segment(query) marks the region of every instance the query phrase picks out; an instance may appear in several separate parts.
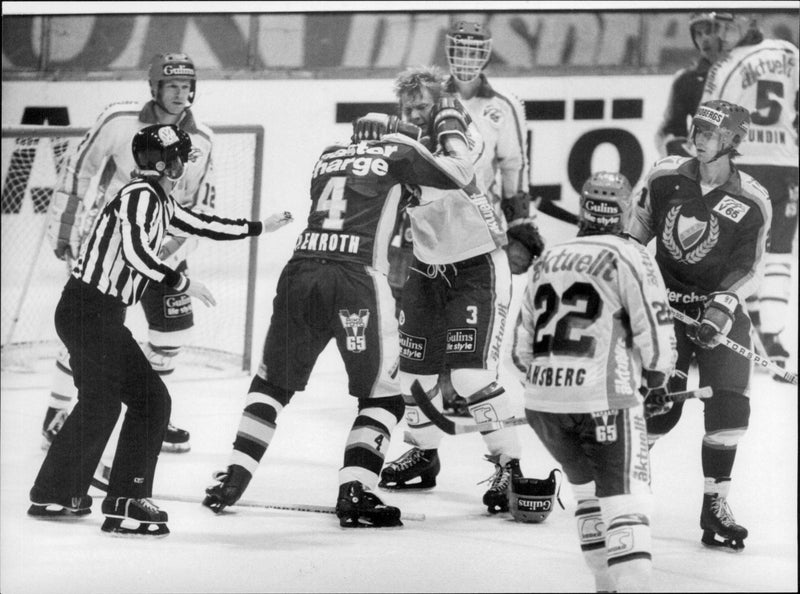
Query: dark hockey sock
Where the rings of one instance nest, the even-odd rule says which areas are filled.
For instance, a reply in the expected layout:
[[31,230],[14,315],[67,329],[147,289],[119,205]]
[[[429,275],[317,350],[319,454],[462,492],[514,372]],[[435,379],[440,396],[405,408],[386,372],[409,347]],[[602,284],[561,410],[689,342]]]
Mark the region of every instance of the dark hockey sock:
[[257,462],[261,461],[274,435],[277,417],[290,400],[292,393],[273,385],[256,375],[252,381],[233,446],[235,450],[242,452]]
[[736,454],[736,446],[725,449],[717,449],[703,443],[701,457],[703,474],[705,477],[716,478],[730,477],[732,472],[733,467]]
[[404,407],[402,396],[375,399],[359,399],[359,413],[354,422],[347,440],[343,462],[343,468],[362,468],[375,475],[376,479],[381,470],[390,441],[391,432],[402,417]]

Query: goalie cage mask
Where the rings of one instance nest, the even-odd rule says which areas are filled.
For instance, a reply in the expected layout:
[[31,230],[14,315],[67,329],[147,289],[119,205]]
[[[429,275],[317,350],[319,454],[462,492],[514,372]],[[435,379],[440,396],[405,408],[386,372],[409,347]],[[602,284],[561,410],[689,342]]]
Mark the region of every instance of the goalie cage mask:
[[584,183],[581,193],[578,217],[579,235],[608,234],[619,234],[623,232],[626,224],[630,209],[632,188],[626,177],[620,173],[614,172],[596,172]]
[[143,171],[152,171],[161,175],[166,173],[171,162],[178,158],[184,164],[188,161],[192,145],[191,139],[186,132],[173,125],[159,125],[145,127],[135,135],[132,141],[132,149],[134,160],[138,168]]
[[451,26],[446,35],[446,52],[451,74],[458,80],[462,82],[471,82],[477,78],[490,58],[492,47],[492,39],[490,33],[482,24],[464,21],[458,21]]
[[158,101],[158,93],[164,81],[180,79],[188,79],[190,82],[190,91],[188,99],[189,105],[193,104],[195,98],[196,86],[196,70],[193,61],[188,55],[181,53],[168,53],[155,56],[150,65],[148,77],[153,100]]

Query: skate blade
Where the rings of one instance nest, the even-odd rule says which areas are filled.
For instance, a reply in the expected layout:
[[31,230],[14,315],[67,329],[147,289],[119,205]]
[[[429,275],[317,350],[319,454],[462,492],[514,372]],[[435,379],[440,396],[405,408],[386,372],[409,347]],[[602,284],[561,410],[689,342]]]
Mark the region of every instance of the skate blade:
[[167,536],[170,532],[166,523],[140,522],[138,526],[134,527],[125,526],[122,519],[108,516],[100,528],[103,532],[115,537],[139,537],[144,536],[160,538]]
[[39,519],[76,519],[91,514],[91,508],[86,508],[72,509],[61,506],[57,504],[31,504],[27,512],[29,516]]
[[168,453],[185,453],[190,451],[191,447],[188,442],[182,443],[177,443],[162,442],[161,452]]
[[345,529],[360,528],[380,528],[384,529],[389,528],[399,528],[403,527],[402,521],[398,519],[393,523],[389,524],[379,523],[378,524],[372,523],[368,518],[348,519],[340,519],[340,527]]
[[389,491],[411,490],[422,491],[432,490],[436,485],[436,481],[422,481],[418,483],[398,482],[397,483],[387,482],[383,480],[379,482],[378,487],[384,490]]
[[745,547],[743,539],[724,539],[712,531],[704,531],[703,535],[701,539],[702,544],[708,548],[717,549],[721,549],[726,552],[733,552],[737,553],[742,551]]

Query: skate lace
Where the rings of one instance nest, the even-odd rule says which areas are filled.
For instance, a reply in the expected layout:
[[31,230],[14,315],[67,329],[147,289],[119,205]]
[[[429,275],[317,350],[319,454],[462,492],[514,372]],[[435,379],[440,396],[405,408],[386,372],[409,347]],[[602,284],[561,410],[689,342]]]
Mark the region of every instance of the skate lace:
[[152,514],[159,514],[160,510],[150,499],[144,498],[136,499],[137,503],[143,508],[147,511]]
[[413,448],[407,452],[397,460],[392,463],[392,465],[399,470],[405,470],[411,467],[424,457],[421,449]]
[[723,525],[727,527],[736,526],[736,522],[728,504],[726,498],[718,496],[711,502],[711,509]]
[[486,479],[476,484],[482,484],[492,481],[489,490],[504,491],[508,488],[511,476],[511,470],[509,464],[502,466],[491,457],[487,456],[486,459],[495,463],[496,467],[494,473]]

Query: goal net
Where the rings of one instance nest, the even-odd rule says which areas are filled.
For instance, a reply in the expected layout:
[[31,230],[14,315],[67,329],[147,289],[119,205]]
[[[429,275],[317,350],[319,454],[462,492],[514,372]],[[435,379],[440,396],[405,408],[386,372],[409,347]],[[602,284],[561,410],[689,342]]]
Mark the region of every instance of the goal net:
[[[47,216],[57,178],[68,157],[86,132],[85,127],[24,126],[2,129],[2,369],[4,374],[18,372],[31,373],[50,368],[61,346],[55,330],[53,318],[55,308],[69,273],[66,263],[55,256],[46,234]],[[215,296],[217,306],[209,309],[195,299],[193,305],[195,325],[185,349],[178,361],[178,370],[187,365],[205,370],[210,375],[249,373],[251,354],[257,248],[254,238],[221,244],[200,237],[199,247],[187,257],[189,274],[205,283]],[[216,187],[215,212],[222,216],[259,220],[264,128],[260,126],[212,126],[215,136],[213,156]],[[147,327],[141,305],[128,308],[126,322],[139,342],[147,341]]]

